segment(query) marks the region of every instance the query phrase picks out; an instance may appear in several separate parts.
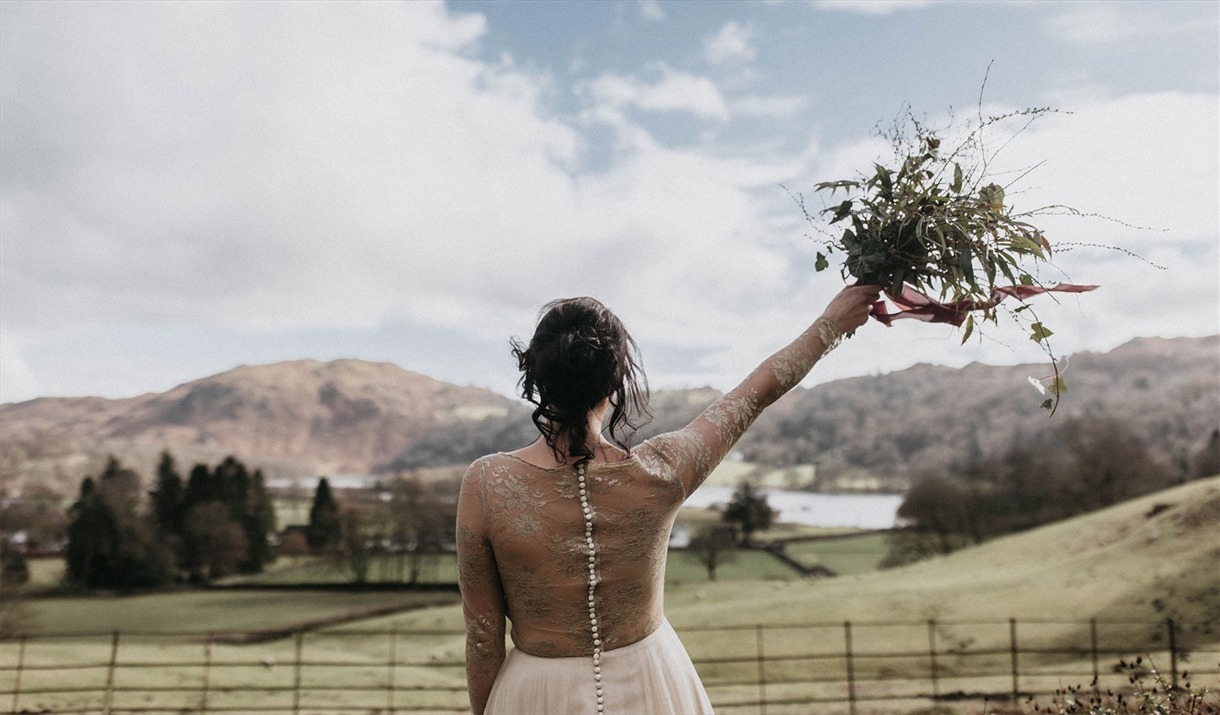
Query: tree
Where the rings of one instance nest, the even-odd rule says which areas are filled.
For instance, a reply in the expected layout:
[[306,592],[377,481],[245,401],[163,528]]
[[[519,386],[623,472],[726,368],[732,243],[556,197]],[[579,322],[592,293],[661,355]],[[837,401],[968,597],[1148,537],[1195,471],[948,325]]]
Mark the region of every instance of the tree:
[[245,510],[241,517],[241,525],[245,535],[247,544],[247,557],[238,569],[245,573],[257,573],[262,572],[264,565],[275,560],[276,554],[269,537],[276,532],[276,516],[273,502],[266,490],[264,476],[261,470],[256,470],[249,480],[247,493],[244,504]]
[[1191,473],[1192,478],[1201,478],[1213,476],[1220,473],[1220,429],[1214,429],[1206,444],[1194,455]]
[[339,517],[339,508],[332,495],[328,479],[324,477],[319,480],[314,497],[310,512],[309,522],[306,533],[307,542],[312,550],[321,550],[339,544],[342,534],[342,527]]
[[405,479],[399,478],[391,485],[389,502],[391,522],[394,528],[393,539],[409,559],[408,583],[418,583],[425,565],[434,566],[443,549],[444,543],[456,518],[456,501],[443,499],[432,485],[425,485],[415,476]]
[[66,556],[68,581],[89,588],[138,588],[162,585],[172,579],[172,553],[163,541],[159,540],[147,520],[138,513],[141,491],[139,475],[123,466],[111,455],[104,470],[97,480],[87,477],[82,482],[80,496],[70,510]]
[[752,532],[763,530],[769,527],[773,521],[774,512],[768,504],[764,495],[759,494],[749,482],[742,482],[735,491],[731,501],[723,514],[724,521],[737,526],[741,533],[743,542],[749,543]]
[[183,506],[186,495],[182,478],[178,473],[173,457],[168,450],[162,453],[157,469],[157,488],[151,493],[152,509],[158,534],[163,536],[181,534],[184,516]]
[[735,559],[738,542],[737,530],[732,526],[725,524],[712,524],[701,529],[691,540],[686,550],[686,554],[695,559],[707,569],[709,580],[716,581],[716,571],[719,566]]
[[350,570],[353,582],[360,584],[366,583],[371,564],[372,555],[367,538],[364,533],[363,524],[359,514],[353,509],[347,509],[342,514],[341,521],[341,538],[342,554],[348,569]]
[[[192,469],[179,508],[179,563],[192,581],[201,582],[233,573],[260,573],[266,564],[274,560],[276,554],[267,536],[275,531],[275,514],[273,504],[266,490],[261,469],[250,474],[245,465],[233,456],[228,456],[212,470],[205,464],[198,464]],[[172,492],[173,477],[167,474],[164,480],[168,487],[157,492]]]
[[30,576],[28,565],[22,551],[5,539],[0,539],[0,587],[4,587],[28,583]]
[[228,507],[220,501],[215,500],[191,506],[187,514],[182,535],[183,563],[192,582],[203,583],[235,573],[248,556],[248,547],[246,536],[238,522],[232,518]]
[[1074,420],[1066,424],[1063,437],[1067,451],[1073,462],[1076,479],[1069,483],[1076,513],[1091,511],[1169,486],[1171,481],[1166,469],[1154,459],[1143,440],[1124,422],[1111,418],[1088,420]]
[[1169,486],[1169,472],[1153,456],[1144,443],[1124,422],[1110,418],[1072,419],[1030,439],[1018,439],[1001,457],[972,464],[957,478],[924,479],[908,492],[897,514],[909,523],[909,528],[895,532],[889,539],[889,553],[882,565],[891,566],[941,554],[1006,533],[1022,530],[1092,511]]

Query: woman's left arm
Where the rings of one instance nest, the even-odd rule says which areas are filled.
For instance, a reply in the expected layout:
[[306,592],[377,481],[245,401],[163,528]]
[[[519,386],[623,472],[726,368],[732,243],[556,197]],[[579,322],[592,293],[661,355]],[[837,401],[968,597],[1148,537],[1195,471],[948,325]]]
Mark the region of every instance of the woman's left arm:
[[472,464],[463,478],[458,506],[457,531],[458,576],[462,598],[466,632],[466,672],[473,715],[482,715],[493,684],[505,657],[505,609],[503,589],[486,526],[483,484],[483,461]]

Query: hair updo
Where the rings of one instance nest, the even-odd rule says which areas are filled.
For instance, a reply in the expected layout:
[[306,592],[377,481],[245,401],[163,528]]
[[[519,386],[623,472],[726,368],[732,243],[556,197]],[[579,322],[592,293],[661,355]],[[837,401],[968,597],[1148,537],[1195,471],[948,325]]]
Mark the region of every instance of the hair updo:
[[609,397],[611,412],[607,428],[611,441],[629,452],[628,438],[647,416],[648,386],[639,364],[637,346],[619,319],[599,301],[587,296],[552,301],[543,307],[533,336],[525,348],[515,337],[512,341],[512,352],[522,373],[519,384],[524,398],[537,406],[531,417],[559,463],[593,458],[588,431],[588,413],[604,399]]

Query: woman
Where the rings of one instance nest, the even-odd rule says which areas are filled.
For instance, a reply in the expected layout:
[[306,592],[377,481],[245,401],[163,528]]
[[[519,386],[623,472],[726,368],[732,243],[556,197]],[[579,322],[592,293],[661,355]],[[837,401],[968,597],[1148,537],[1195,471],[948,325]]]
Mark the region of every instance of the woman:
[[[669,534],[680,505],[703,481],[763,409],[798,383],[818,359],[844,336],[863,325],[881,289],[869,286],[846,287],[800,337],[764,362],[737,387],[717,400],[684,429],[654,437],[631,449],[622,435],[632,409],[642,407],[648,391],[635,361],[635,344],[618,319],[595,299],[579,298],[549,303],[527,348],[515,343],[525,397],[538,406],[532,416],[541,433],[539,440],[517,451],[486,456],[473,463],[464,476],[459,499],[457,532],[459,577],[466,625],[466,666],[472,710],[475,715],[712,713],[711,705],[687,654],[663,615],[663,584]],[[505,657],[505,617],[511,618],[514,649]],[[607,439],[601,434],[607,410],[611,410]]]

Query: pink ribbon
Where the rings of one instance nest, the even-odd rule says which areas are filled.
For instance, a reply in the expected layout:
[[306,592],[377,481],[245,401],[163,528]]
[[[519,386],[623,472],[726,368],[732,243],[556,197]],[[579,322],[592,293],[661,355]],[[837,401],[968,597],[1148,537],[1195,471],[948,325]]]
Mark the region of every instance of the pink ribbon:
[[1020,285],[995,288],[989,301],[964,300],[947,303],[938,302],[908,285],[904,285],[901,294],[896,295],[888,290],[884,294],[898,308],[898,312],[890,312],[885,301],[877,301],[869,313],[878,321],[888,326],[896,319],[909,318],[925,322],[946,323],[960,326],[969,312],[992,307],[1009,295],[1021,301],[1033,296],[1050,292],[1079,293],[1095,290],[1098,285],[1081,285],[1060,283],[1054,286],[1046,287]]

